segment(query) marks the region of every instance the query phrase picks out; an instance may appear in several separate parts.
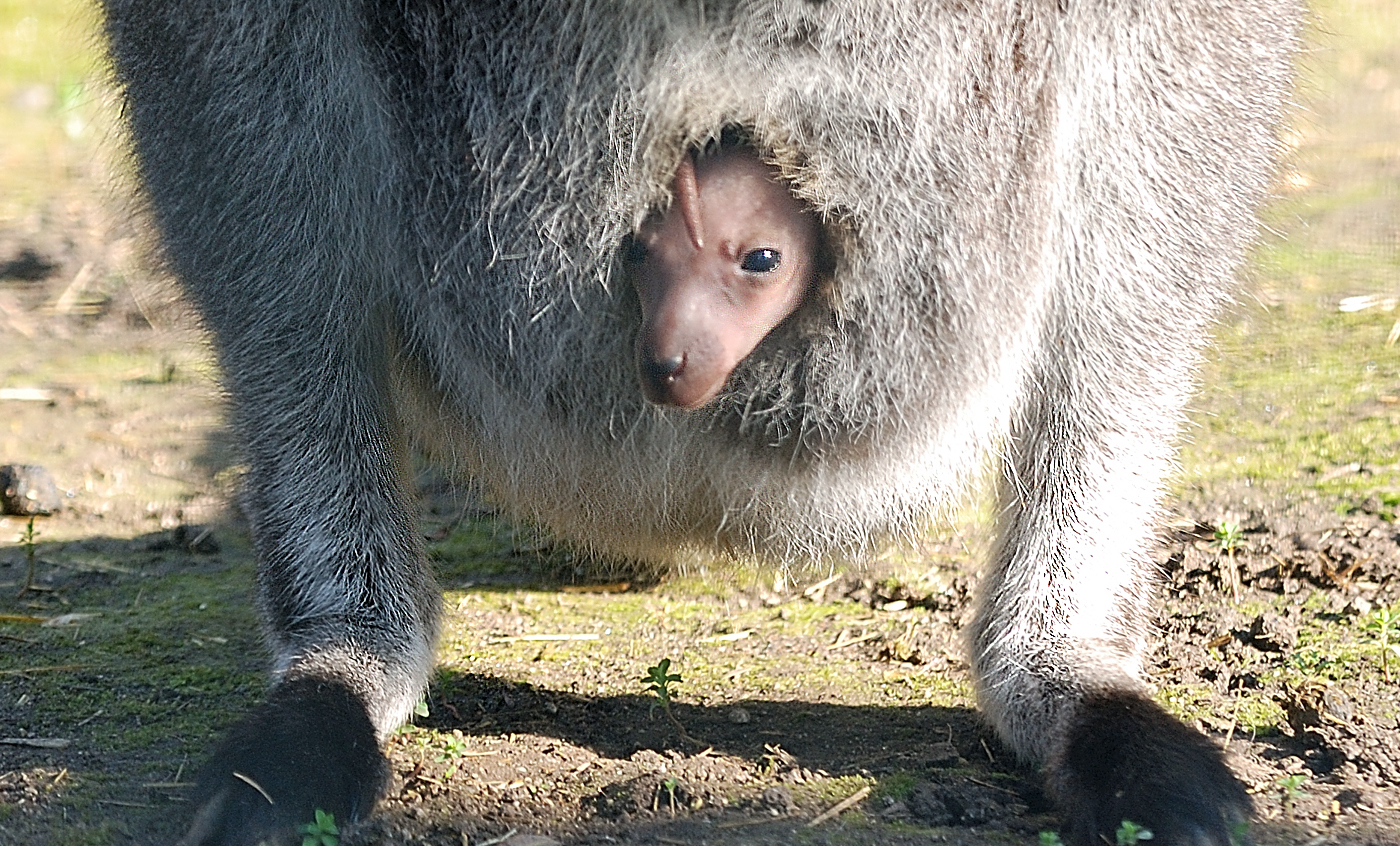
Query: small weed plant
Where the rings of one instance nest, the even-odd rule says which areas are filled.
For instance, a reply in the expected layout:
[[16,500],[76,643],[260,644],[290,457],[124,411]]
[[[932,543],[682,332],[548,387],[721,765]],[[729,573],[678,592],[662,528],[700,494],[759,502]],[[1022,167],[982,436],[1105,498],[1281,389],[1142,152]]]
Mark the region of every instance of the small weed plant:
[[1400,605],[1390,608],[1379,608],[1368,615],[1363,628],[1374,636],[1380,656],[1383,675],[1386,682],[1391,683],[1392,677],[1388,662],[1393,657],[1400,661]]
[[[660,782],[658,793],[663,789],[667,796],[669,810],[672,817],[676,816],[676,809],[677,805],[676,796],[676,791],[679,783],[675,777],[669,777]],[[656,801],[653,802],[653,810],[656,810]]]
[[1239,602],[1241,594],[1241,589],[1239,573],[1235,560],[1235,552],[1243,543],[1243,531],[1239,523],[1227,520],[1221,520],[1217,525],[1211,542],[1223,552],[1226,558],[1226,571],[1224,575],[1224,580],[1230,589],[1234,600]]
[[300,830],[302,837],[301,846],[339,846],[339,831],[332,814],[317,808],[315,812],[315,820],[302,826]]
[[1216,525],[1212,543],[1224,552],[1231,555],[1241,545],[1243,538],[1243,532],[1240,523],[1224,520]]
[[455,730],[450,733],[441,736],[442,747],[435,760],[439,762],[451,762],[445,774],[445,778],[450,779],[455,776],[462,759],[469,752],[467,741],[460,731]]
[[397,729],[394,735],[395,739],[400,739],[405,747],[416,752],[417,762],[421,765],[434,751],[434,743],[438,732],[407,723]]
[[673,713],[671,707],[674,690],[672,686],[682,681],[680,673],[670,673],[671,663],[670,658],[662,658],[657,665],[647,669],[647,675],[640,679],[656,697],[656,701],[652,706],[652,714],[658,706],[663,714],[676,730],[681,740],[688,744],[699,746],[704,744],[691,737]]
[[671,663],[670,658],[662,658],[657,665],[647,669],[647,675],[640,680],[647,685],[649,690],[656,696],[657,700],[655,707],[659,706],[669,714],[670,702],[674,691],[672,685],[682,681],[682,676],[677,673],[670,673]]
[[1278,780],[1277,784],[1281,792],[1281,799],[1285,812],[1289,818],[1293,818],[1295,801],[1306,794],[1305,786],[1308,776],[1304,773],[1293,773],[1282,777]]
[[[1142,843],[1153,839],[1153,832],[1146,827],[1125,819],[1121,821],[1120,825],[1115,833],[1115,846],[1138,846]],[[1039,846],[1064,846],[1061,836],[1058,832],[1051,830],[1041,830],[1038,839]]]
[[34,589],[34,583],[36,572],[36,557],[37,545],[36,538],[39,533],[34,530],[34,518],[30,517],[26,526],[19,536],[19,542],[25,551],[27,570],[25,582],[18,595],[22,597]]
[[440,761],[455,760],[465,755],[469,749],[464,737],[458,731],[450,734],[443,735],[443,749],[436,759]]

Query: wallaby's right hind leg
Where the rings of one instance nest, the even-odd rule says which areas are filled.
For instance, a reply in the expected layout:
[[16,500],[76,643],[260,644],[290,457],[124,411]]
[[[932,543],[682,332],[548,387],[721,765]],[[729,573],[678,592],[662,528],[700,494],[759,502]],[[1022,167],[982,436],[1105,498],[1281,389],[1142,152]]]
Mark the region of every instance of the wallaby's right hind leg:
[[288,835],[322,808],[344,821],[368,812],[384,775],[378,740],[409,716],[430,672],[439,596],[425,562],[404,486],[404,445],[388,384],[398,334],[394,283],[415,269],[403,260],[392,133],[362,36],[362,10],[357,3],[273,3],[201,7],[155,0],[107,0],[108,27],[140,172],[168,257],[213,333],[248,466],[244,502],[259,557],[259,602],[273,651],[275,685],[267,702],[233,729],[202,774],[187,846],[243,846]]

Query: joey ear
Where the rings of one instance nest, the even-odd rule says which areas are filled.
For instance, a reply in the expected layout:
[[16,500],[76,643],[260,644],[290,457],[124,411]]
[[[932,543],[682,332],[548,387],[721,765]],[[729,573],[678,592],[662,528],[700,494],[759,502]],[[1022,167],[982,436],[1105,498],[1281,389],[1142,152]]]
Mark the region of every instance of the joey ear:
[[691,242],[697,252],[705,249],[705,236],[698,179],[693,158],[689,153],[682,157],[673,181],[674,201],[683,220]]

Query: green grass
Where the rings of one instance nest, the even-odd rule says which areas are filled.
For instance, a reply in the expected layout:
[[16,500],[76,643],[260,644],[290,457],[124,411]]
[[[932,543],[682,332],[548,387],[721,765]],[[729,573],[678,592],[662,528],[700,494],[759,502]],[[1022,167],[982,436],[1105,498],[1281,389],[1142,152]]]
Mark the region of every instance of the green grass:
[[1210,352],[1183,454],[1184,483],[1204,487],[1243,480],[1277,485],[1282,492],[1310,490],[1342,499],[1395,493],[1400,487],[1400,348],[1385,343],[1400,313],[1378,307],[1345,314],[1337,309],[1342,298],[1369,295],[1394,298],[1400,291],[1400,256],[1392,232],[1400,216],[1400,192],[1392,164],[1400,154],[1400,42],[1400,5],[1374,0],[1314,3],[1320,23],[1310,35],[1314,46],[1304,55],[1300,91],[1308,106],[1284,135],[1294,148],[1279,179],[1279,198],[1261,213],[1265,231],[1251,263],[1251,282],[1239,305],[1222,323]]
[[201,754],[216,725],[225,724],[257,700],[265,689],[262,649],[255,620],[247,602],[248,567],[208,574],[179,572],[155,577],[134,590],[126,578],[111,588],[92,587],[82,590],[80,604],[49,604],[31,610],[41,616],[80,613],[93,615],[73,625],[51,628],[32,624],[0,623],[0,633],[12,639],[0,653],[0,673],[27,672],[25,729],[33,736],[68,737],[87,747],[117,754],[142,753],[161,748],[192,756]]
[[91,190],[91,186],[74,186],[74,177],[90,174],[99,153],[98,142],[110,133],[110,113],[95,45],[96,12],[93,4],[76,0],[5,0],[0,3],[0,223],[16,221],[49,208],[57,193]]

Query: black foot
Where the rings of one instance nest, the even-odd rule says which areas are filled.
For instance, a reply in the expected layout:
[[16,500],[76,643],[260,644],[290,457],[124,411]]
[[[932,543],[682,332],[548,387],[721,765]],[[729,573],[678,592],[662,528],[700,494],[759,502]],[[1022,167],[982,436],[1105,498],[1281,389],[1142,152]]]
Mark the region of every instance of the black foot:
[[1148,846],[1242,846],[1249,843],[1247,827],[1253,807],[1244,789],[1225,765],[1221,751],[1207,738],[1172,717],[1150,700],[1136,693],[1115,692],[1091,696],[1081,704],[1047,767],[1049,787],[1066,817],[1068,842],[1077,846],[1111,846],[1124,819],[1153,831]]
[[300,842],[299,828],[315,821],[317,809],[333,814],[338,825],[357,820],[370,812],[387,778],[387,764],[381,753],[365,705],[357,695],[340,682],[302,678],[276,687],[265,702],[232,729],[201,773],[194,797],[195,817],[179,846],[257,846]]

